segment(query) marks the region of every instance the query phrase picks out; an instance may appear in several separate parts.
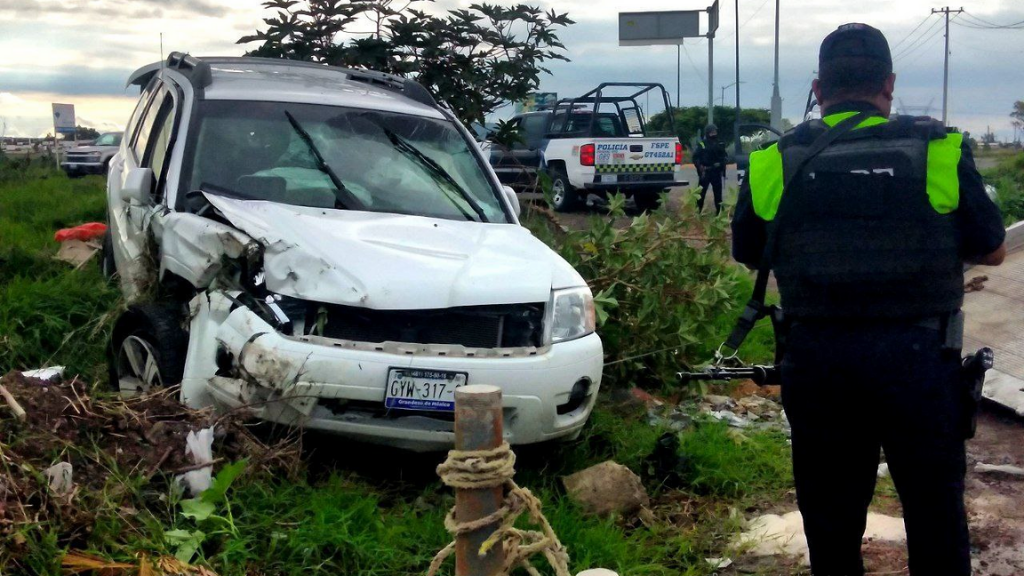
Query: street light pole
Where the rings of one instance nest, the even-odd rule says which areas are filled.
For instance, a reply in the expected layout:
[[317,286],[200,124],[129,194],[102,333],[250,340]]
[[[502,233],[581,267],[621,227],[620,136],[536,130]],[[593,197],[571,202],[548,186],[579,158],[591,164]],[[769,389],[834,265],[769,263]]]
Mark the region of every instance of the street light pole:
[[777,130],[781,131],[782,125],[782,101],[779,88],[779,49],[780,27],[780,0],[776,0],[775,32],[774,75],[773,92],[771,102],[771,106],[770,125]]
[[735,37],[735,56],[736,60],[735,65],[736,110],[734,129],[734,150],[736,157],[741,153],[740,138],[740,83],[740,36],[739,13],[739,0],[735,0],[735,24],[736,30]]

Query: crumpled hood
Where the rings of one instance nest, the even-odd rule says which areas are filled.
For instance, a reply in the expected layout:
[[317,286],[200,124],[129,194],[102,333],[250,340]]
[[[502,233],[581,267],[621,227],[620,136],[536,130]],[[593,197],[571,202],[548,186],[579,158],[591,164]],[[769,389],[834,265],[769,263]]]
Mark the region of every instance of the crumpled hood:
[[548,302],[551,289],[585,285],[580,275],[565,261],[521,226],[510,224],[485,224],[405,215],[299,207],[263,201],[244,201],[209,194],[205,195],[230,223],[264,245],[265,284],[270,291],[306,300],[381,309],[436,309],[461,306]]

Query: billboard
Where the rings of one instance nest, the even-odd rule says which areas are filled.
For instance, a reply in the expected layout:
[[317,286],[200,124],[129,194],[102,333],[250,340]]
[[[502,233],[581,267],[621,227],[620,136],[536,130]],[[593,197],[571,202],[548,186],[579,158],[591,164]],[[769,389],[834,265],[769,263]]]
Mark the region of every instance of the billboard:
[[55,133],[75,134],[76,128],[74,104],[68,104],[52,103],[52,107]]
[[700,37],[700,14],[706,11],[698,10],[686,11],[629,12],[619,13],[619,46],[636,46],[658,44],[681,44],[685,38]]
[[515,103],[515,114],[535,111],[548,108],[553,108],[557,102],[557,93],[551,92],[537,92],[529,94],[523,101]]

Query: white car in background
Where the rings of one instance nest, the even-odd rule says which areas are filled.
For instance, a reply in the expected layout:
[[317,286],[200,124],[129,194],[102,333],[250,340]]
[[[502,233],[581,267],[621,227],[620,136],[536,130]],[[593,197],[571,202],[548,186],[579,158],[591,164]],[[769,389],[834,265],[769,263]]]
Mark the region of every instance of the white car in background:
[[144,87],[108,179],[110,235],[106,257],[132,307],[115,324],[110,349],[111,382],[125,395],[179,383],[182,401],[193,407],[245,409],[261,419],[419,451],[452,447],[454,389],[468,383],[493,384],[504,390],[504,433],[513,445],[577,437],[591,412],[601,380],[603,358],[591,293],[579,273],[518,223],[518,199],[500,184],[467,131],[417,83],[388,75],[295,62],[249,58],[196,58],[175,53],[166,61],[137,70],[129,82]]

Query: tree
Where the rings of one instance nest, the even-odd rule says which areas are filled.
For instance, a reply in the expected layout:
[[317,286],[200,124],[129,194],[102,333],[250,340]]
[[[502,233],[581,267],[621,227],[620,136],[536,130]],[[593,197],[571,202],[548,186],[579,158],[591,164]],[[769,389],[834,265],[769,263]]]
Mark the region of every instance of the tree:
[[1024,132],[1024,101],[1018,101],[1014,102],[1013,110],[1010,114],[1012,119],[1011,124],[1014,129],[1014,136],[1013,143],[1016,144],[1020,141],[1018,137],[1018,132]]
[[76,140],[94,140],[100,137],[100,133],[96,129],[79,125],[76,128]]
[[[555,30],[574,24],[566,15],[522,4],[507,7],[488,4],[472,4],[466,9],[452,9],[440,15],[429,14],[410,6],[427,0],[409,0],[401,9],[392,8],[393,0],[269,0],[262,5],[276,15],[265,19],[266,28],[239,39],[238,44],[262,42],[248,55],[319,62],[331,65],[373,69],[415,79],[457,115],[467,125],[484,121],[484,117],[505,102],[519,101],[538,88],[541,73],[550,73],[543,63],[550,60],[568,60]],[[347,41],[339,38],[343,34],[361,36]],[[356,29],[368,23],[374,28],[370,31]]]

